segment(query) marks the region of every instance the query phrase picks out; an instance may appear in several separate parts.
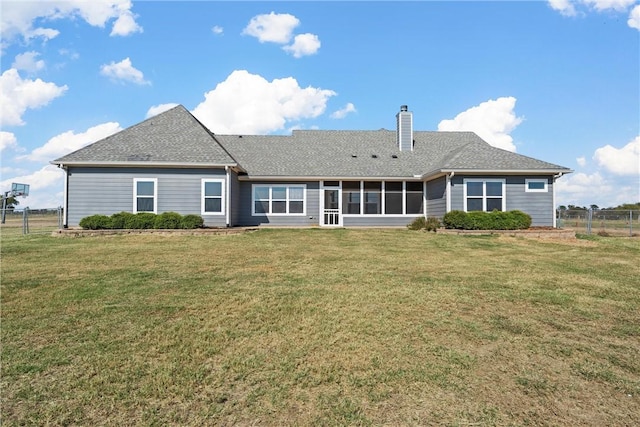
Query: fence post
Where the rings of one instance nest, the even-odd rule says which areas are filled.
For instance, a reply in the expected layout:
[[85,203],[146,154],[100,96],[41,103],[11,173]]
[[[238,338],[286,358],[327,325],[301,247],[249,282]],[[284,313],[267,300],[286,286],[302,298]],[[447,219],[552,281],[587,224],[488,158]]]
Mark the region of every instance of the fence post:
[[62,229],[63,227],[62,210],[62,206],[58,206],[57,211],[58,229]]
[[632,237],[633,235],[633,231],[632,233],[633,227],[632,228],[633,220],[633,210],[630,210],[629,213],[629,237]]
[[28,212],[29,208],[27,207],[26,206],[23,210],[23,228],[22,226],[23,235],[25,235],[29,233],[28,220]]
[[592,222],[592,210],[590,207],[587,212],[587,223],[586,225],[587,229],[586,231],[589,236],[591,234]]

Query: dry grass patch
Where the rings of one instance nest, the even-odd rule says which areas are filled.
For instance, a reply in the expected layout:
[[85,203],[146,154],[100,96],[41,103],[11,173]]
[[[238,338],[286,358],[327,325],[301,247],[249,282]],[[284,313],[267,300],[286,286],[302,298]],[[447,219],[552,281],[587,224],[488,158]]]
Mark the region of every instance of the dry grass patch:
[[640,312],[640,242],[629,239],[594,238],[588,246],[515,238],[444,236],[396,230],[269,230],[234,236],[114,236],[101,238],[57,239],[43,236],[2,239],[2,418],[4,424],[199,425],[205,424],[326,425],[632,425],[640,412]]

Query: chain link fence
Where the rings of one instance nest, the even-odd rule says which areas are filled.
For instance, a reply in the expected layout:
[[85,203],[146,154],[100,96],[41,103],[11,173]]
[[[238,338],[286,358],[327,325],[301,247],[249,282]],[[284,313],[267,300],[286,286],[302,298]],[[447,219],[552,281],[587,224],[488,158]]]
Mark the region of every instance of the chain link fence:
[[620,210],[598,209],[568,209],[557,211],[557,224],[558,228],[572,229],[578,232],[583,232],[587,234],[597,234],[603,236],[640,236],[640,210]]
[[20,209],[7,209],[1,212],[3,221],[0,227],[3,236],[23,234],[21,235],[40,233],[50,233],[63,227],[63,210],[61,206],[57,208],[39,209],[32,209],[28,208]]

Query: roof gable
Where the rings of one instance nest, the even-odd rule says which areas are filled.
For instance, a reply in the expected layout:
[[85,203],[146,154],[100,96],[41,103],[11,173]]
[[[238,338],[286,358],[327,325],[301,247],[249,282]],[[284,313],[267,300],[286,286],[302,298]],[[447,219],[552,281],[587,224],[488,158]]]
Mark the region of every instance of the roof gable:
[[236,165],[235,161],[216,140],[211,132],[180,104],[167,111],[155,116],[53,161],[54,164],[111,164],[186,164],[219,165]]

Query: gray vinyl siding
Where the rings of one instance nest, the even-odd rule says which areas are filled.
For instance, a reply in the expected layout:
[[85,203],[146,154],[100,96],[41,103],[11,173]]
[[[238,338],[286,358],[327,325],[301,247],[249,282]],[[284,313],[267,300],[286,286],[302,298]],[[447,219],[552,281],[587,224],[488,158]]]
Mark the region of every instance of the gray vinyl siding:
[[[277,182],[265,181],[257,182],[241,181],[239,184],[239,205],[241,208],[238,214],[236,226],[257,226],[262,225],[285,226],[315,226],[319,224],[319,182]],[[306,184],[306,210],[305,215],[264,215],[256,216],[252,215],[252,185],[285,185]]]
[[185,215],[191,214],[202,215],[205,222],[206,226],[226,227],[226,218],[224,214],[218,215],[205,215],[201,214],[201,182],[202,178],[217,179],[226,179],[225,169],[197,169],[139,168],[70,168],[68,174],[67,226],[77,227],[81,219],[87,216],[97,214],[109,215],[120,212],[133,212],[134,178],[157,178],[157,213],[172,211]]
[[231,194],[229,198],[231,203],[230,210],[230,225],[233,226],[239,225],[239,219],[241,215],[241,211],[242,207],[240,203],[240,183],[238,179],[237,173],[232,171],[230,174],[230,182]]
[[361,216],[343,216],[343,226],[348,227],[403,227],[409,224],[416,218],[423,215],[407,216],[369,216],[363,215]]
[[446,177],[441,177],[427,182],[427,217],[433,217],[442,218],[446,212]]
[[[464,194],[463,179],[506,179],[506,210],[520,210],[528,214],[532,217],[532,226],[553,226],[553,218],[555,211],[553,204],[553,176],[469,176],[455,175],[451,181],[451,210],[463,210],[464,206],[463,201]],[[545,178],[548,180],[548,192],[525,192],[525,179],[543,179]]]

